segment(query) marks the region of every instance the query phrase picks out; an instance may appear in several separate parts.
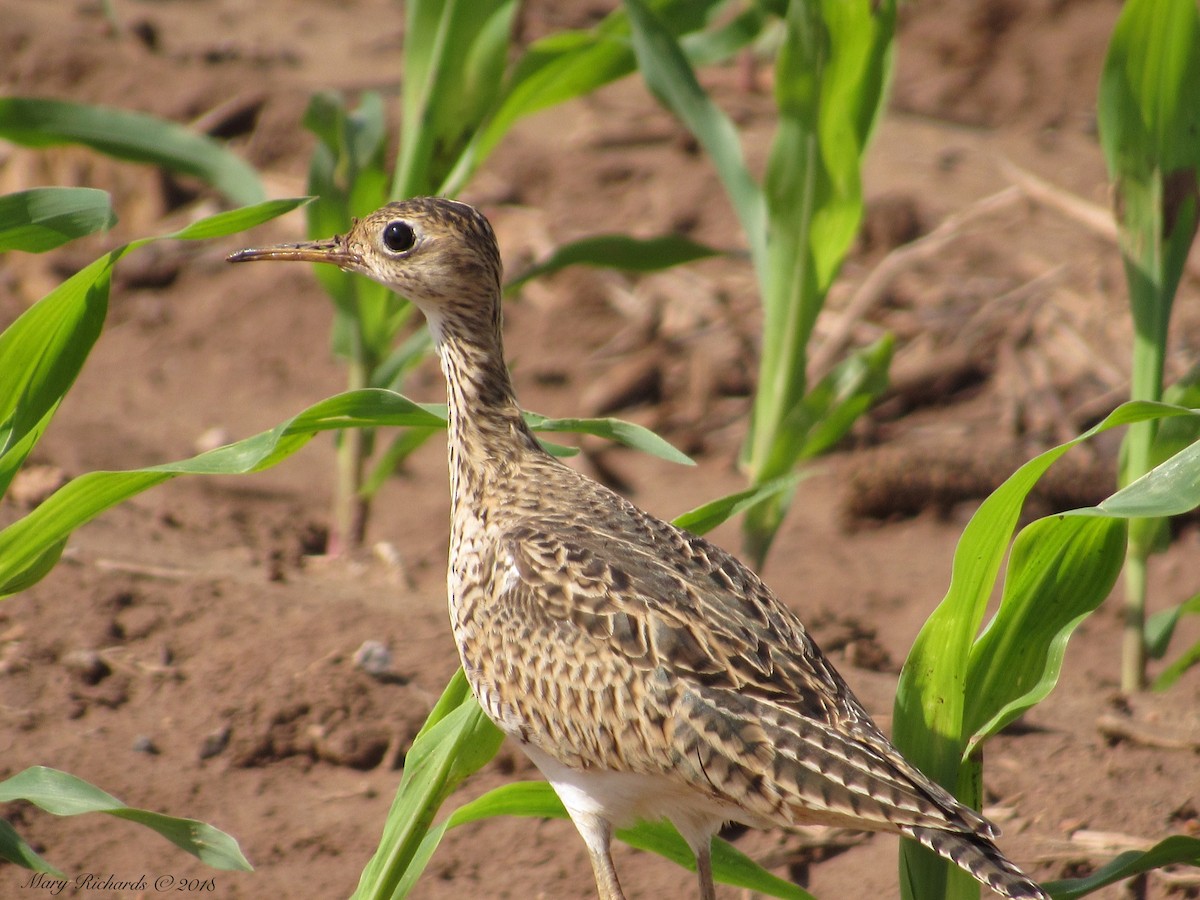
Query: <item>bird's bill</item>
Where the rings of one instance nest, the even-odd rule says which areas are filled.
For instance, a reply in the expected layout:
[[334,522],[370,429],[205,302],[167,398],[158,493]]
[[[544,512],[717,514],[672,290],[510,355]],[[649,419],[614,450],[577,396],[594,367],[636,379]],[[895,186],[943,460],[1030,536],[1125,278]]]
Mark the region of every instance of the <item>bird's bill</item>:
[[363,261],[359,255],[349,252],[344,244],[335,239],[274,245],[260,248],[251,248],[240,250],[228,256],[227,261],[234,262],[257,261],[259,260],[298,261],[332,264],[344,269],[351,269],[359,267]]

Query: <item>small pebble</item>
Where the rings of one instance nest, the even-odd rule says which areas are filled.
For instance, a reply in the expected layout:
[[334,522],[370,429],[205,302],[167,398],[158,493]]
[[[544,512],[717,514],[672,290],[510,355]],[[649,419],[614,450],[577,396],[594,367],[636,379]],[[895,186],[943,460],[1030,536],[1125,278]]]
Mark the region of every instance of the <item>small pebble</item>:
[[158,755],[161,751],[150,736],[142,735],[136,738],[133,743],[132,748],[135,752],[153,755]]
[[87,685],[95,685],[111,674],[111,668],[96,650],[76,650],[68,653],[62,657],[62,664],[73,674]]
[[231,734],[230,726],[225,725],[204,737],[199,752],[199,758],[203,760],[213,757],[224,751],[228,744]]
[[374,640],[367,640],[356,651],[353,657],[353,664],[361,670],[374,677],[383,677],[390,673],[392,665],[392,655],[388,647],[381,642]]
[[224,427],[216,426],[205,431],[195,439],[193,446],[197,453],[207,452],[230,443],[230,434]]

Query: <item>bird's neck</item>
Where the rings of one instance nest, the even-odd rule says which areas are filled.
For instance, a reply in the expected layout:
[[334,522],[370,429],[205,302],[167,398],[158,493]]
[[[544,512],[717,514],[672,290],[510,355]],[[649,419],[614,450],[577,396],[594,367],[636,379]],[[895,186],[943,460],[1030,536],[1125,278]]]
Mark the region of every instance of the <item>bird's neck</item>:
[[498,313],[485,327],[479,322],[462,321],[451,317],[432,323],[435,343],[447,384],[449,449],[452,498],[464,501],[472,486],[476,489],[497,478],[512,477],[527,453],[543,453],[522,417],[504,358]]

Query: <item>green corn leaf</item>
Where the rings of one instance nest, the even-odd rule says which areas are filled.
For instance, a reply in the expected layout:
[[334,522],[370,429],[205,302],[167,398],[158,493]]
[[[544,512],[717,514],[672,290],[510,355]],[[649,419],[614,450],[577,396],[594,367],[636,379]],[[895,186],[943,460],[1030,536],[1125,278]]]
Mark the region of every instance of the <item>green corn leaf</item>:
[[1193,443],[1158,465],[1151,472],[1130,483],[1097,506],[1098,513],[1127,518],[1172,516],[1188,512],[1200,504],[1200,443]]
[[584,32],[566,32],[552,35],[532,44],[519,62],[506,93],[486,122],[474,135],[441,186],[441,191],[450,195],[457,194],[519,119],[590,92],[633,71],[634,60],[626,42],[609,35]]
[[417,329],[385,358],[373,372],[370,386],[398,391],[405,377],[433,350],[433,337],[428,328],[422,327]]
[[225,237],[250,229],[294,210],[310,202],[310,197],[299,197],[264,201],[247,207],[220,212],[196,221],[173,233],[156,238],[138,240],[130,245],[131,250],[152,241],[167,239],[182,240],[208,240]]
[[763,195],[746,168],[736,127],[705,93],[677,42],[658,15],[642,0],[624,0],[633,32],[633,44],[639,68],[648,87],[692,132],[711,158],[747,237],[756,268],[762,270],[766,245],[766,211]]
[[1165,691],[1175,684],[1184,673],[1200,663],[1200,640],[1187,650],[1182,653],[1163,670],[1153,684],[1153,689],[1157,691]]
[[[969,803],[978,803],[978,761],[965,757],[988,735],[1048,693],[1058,678],[1065,641],[1082,616],[1103,599],[1119,564],[1118,540],[1122,525],[1111,517],[1165,508],[1174,492],[1157,487],[1159,478],[1181,489],[1195,474],[1166,463],[1148,477],[1153,484],[1137,487],[1136,496],[1162,496],[1163,508],[1128,502],[1121,492],[1096,507],[1032,524],[1017,539],[1003,605],[981,638],[975,638],[1026,495],[1050,465],[1071,447],[1107,429],[1165,417],[1200,415],[1197,411],[1149,402],[1125,403],[1087,433],[1031,459],[981,504],[964,531],[956,549],[949,591],[920,632],[903,669],[897,691],[893,732],[897,746],[921,769]],[[941,860],[909,841],[901,842],[902,883],[923,897],[968,896],[977,890]],[[1108,524],[1092,524],[1099,517]]]
[[36,444],[62,398],[73,383],[99,335],[106,316],[110,275],[116,252],[90,264],[20,315],[0,336],[0,493],[6,491],[17,470]]
[[[694,461],[653,432],[637,424],[611,417],[591,418],[550,418],[535,412],[523,411],[523,418],[534,431],[545,433],[576,433],[601,437],[666,460],[686,465],[694,465]],[[444,428],[447,415],[446,404],[422,403],[419,408],[436,417]],[[551,452],[559,456],[569,456],[579,452],[573,448],[561,447],[542,441],[543,445]]]
[[552,419],[533,413],[525,412],[525,419],[536,432],[566,432],[599,436],[669,461],[685,465],[694,465],[694,461],[652,431],[636,424],[619,419],[606,417],[598,418],[564,418]]
[[117,222],[107,192],[89,188],[44,187],[0,196],[0,253],[12,250],[27,252],[43,252],[85,235],[110,228]]
[[[345,392],[320,402],[271,430],[187,459],[135,470],[112,472],[90,472],[71,481],[22,519],[0,531],[0,598],[24,589],[47,572],[54,557],[72,531],[104,511],[134,495],[180,475],[246,474],[273,466],[301,448],[317,432],[355,427],[445,428],[445,407],[437,404],[419,404],[393,392],[376,388]],[[548,419],[533,413],[527,415],[539,430],[584,433],[606,437],[676,462],[691,461],[649,430],[617,419]]]
[[[859,169],[889,81],[895,20],[895,2],[873,3],[868,0],[829,0],[817,3],[790,3],[787,8],[783,42],[776,61],[775,98],[780,117],[763,179],[769,238],[758,273],[764,311],[763,342],[750,432],[741,457],[752,482],[780,477],[803,459],[832,445],[869,405],[875,392],[870,383],[884,381],[891,352],[877,345],[845,370],[861,369],[868,357],[884,366],[862,376],[864,390],[851,392],[844,402],[835,402],[831,381],[808,390],[808,345],[828,291],[857,231],[864,207]],[[743,525],[745,546],[755,561],[763,562],[786,511],[788,497],[782,495],[748,510]]]
[[[453,195],[459,192],[476,170],[520,119],[586,94],[634,72],[637,63],[629,42],[629,21],[624,10],[614,10],[592,29],[557,32],[532,43],[517,61],[493,107],[464,148],[451,173],[443,180],[439,193]],[[683,42],[692,58],[709,62],[724,59],[753,40],[761,28],[762,16],[758,9],[747,10],[723,26],[711,31],[699,31],[720,4],[719,0],[661,0],[653,5],[672,34],[686,34]]]
[[[447,829],[503,815],[524,817],[565,819],[568,815],[557,795],[548,783],[540,781],[504,785],[458,808],[426,838],[429,855]],[[793,884],[770,874],[725,841],[718,838],[713,841],[712,858],[714,879],[718,882],[744,888],[767,896],[797,900],[812,900],[811,895]],[[617,838],[637,849],[653,852],[694,871],[695,861],[691,849],[674,828],[665,822],[654,822],[616,831]]]
[[1084,878],[1068,879],[1046,883],[1042,886],[1057,900],[1073,900],[1087,895],[1106,886],[1136,875],[1169,865],[1182,863],[1196,866],[1200,865],[1200,839],[1178,835],[1164,839],[1146,852],[1130,851],[1121,854],[1109,863]]
[[[1133,399],[1159,400],[1163,395],[1164,361],[1174,298],[1200,217],[1200,109],[1194,99],[1200,91],[1200,12],[1194,0],[1129,0],[1122,8],[1111,37],[1099,86],[1098,117],[1100,140],[1114,190],[1114,208],[1129,291],[1134,330],[1130,393]],[[1121,684],[1126,691],[1140,689],[1145,679],[1144,628],[1148,557],[1166,540],[1162,523],[1141,519],[1130,524],[1125,623]],[[1119,479],[1123,485],[1147,472],[1155,463],[1157,423],[1145,422],[1130,429],[1123,446]]]
[[363,481],[361,489],[362,494],[369,497],[375,496],[383,485],[415,451],[425,444],[431,438],[443,430],[439,427],[407,428],[402,430],[374,460],[369,474]]
[[[728,843],[718,838],[712,843],[712,864],[714,880],[739,887],[768,896],[796,900],[814,900],[811,894],[789,882],[772,875]],[[674,828],[665,822],[641,823],[634,828],[618,830],[616,837],[638,849],[654,852],[685,868],[695,871],[695,860],[690,848]]]
[[8,821],[0,818],[0,860],[7,860],[25,868],[50,874],[59,878],[65,877],[63,872],[55,867],[38,854],[16,831]]
[[404,197],[445,192],[446,178],[501,92],[511,27],[516,7],[515,0],[415,0],[407,5],[400,147],[390,195]]
[[320,402],[272,430],[182,461],[129,471],[93,472],[75,478],[27,515],[0,531],[0,598],[26,588],[49,570],[50,559],[73,531],[102,512],[136,494],[180,475],[210,474],[243,474],[271,467],[298,450],[317,432],[355,426],[384,426],[444,427],[444,420],[402,396],[387,391],[366,390],[341,394]]
[[266,196],[256,171],[216,141],[178,125],[149,115],[112,108],[39,98],[11,97],[0,99],[0,137],[24,146],[39,147],[70,143],[81,144],[115,158],[154,165],[197,177],[213,186],[235,204],[246,205],[263,201]]
[[1057,683],[1067,643],[1076,626],[1100,605],[1112,590],[1124,561],[1125,529],[1120,520],[1071,516],[1041,519],[1024,528],[1013,543],[999,611],[975,644],[968,667],[964,733],[970,736],[963,757],[970,756],[978,746],[1046,697]]
[[[767,17],[761,5],[756,4],[741,12],[718,28],[682,34],[679,41],[681,48],[693,66],[700,67],[724,62],[752,44],[763,32],[767,24]],[[673,29],[674,33],[679,34],[679,29]]]
[[[138,823],[155,831],[177,846],[215,868],[225,870],[251,870],[236,841],[228,835],[209,825],[195,820],[178,818],[128,806],[100,789],[72,775],[51,768],[32,767],[0,783],[0,802],[25,800],[52,814],[63,816],[99,812]],[[27,864],[31,860],[7,857],[19,864]]]
[[962,719],[964,682],[967,664],[986,604],[1027,494],[1050,466],[1074,445],[1111,428],[1168,416],[1197,416],[1195,411],[1147,401],[1127,402],[1081,436],[1045,452],[1024,464],[981,504],[963,532],[956,549],[948,593],[924,625],[902,671],[897,694],[895,735],[897,743],[921,769],[943,784],[955,785],[957,767],[965,741]]
[[429,854],[421,856],[424,842],[440,806],[457,784],[488,761],[499,747],[504,735],[487,718],[471,696],[463,672],[458,669],[419,733],[406,757],[403,776],[385,826],[379,847],[363,872],[352,900],[387,900],[404,897],[423,869]]
[[113,267],[125,254],[157,239],[204,239],[224,236],[258,224],[297,207],[304,199],[271,201],[202,219],[172,234],[134,241],[109,253],[85,267],[23,313],[0,336],[0,495],[6,490],[17,469],[32,450],[60,402],[76,378],[103,325],[107,311],[109,284]]
[[622,233],[590,237],[556,247],[548,258],[530,267],[505,286],[505,293],[514,292],[530,280],[550,274],[572,265],[584,265],[638,272],[652,272],[719,255],[721,251],[676,234],[662,235],[642,240]]
[[702,535],[749,508],[781,494],[793,491],[797,484],[811,473],[805,470],[796,470],[786,475],[708,502],[676,517],[672,522],[677,526]]
[[833,448],[886,389],[894,344],[894,339],[889,335],[864,348],[855,351],[839,362],[822,380],[803,396],[783,421],[762,471],[767,472],[788,472],[800,461],[813,459]]
[[[361,217],[383,205],[388,197],[389,178],[386,166],[387,134],[385,109],[379,92],[365,92],[354,109],[350,109],[341,96],[329,91],[312,96],[303,123],[320,139],[310,162],[308,189],[317,199],[307,208],[307,227],[309,238],[326,238],[340,231],[355,217]],[[316,278],[336,305],[331,339],[335,354],[359,364],[368,374],[388,354],[396,332],[411,314],[411,306],[386,287],[328,265],[315,265]],[[369,374],[352,383],[350,387],[367,387]]]
[[1176,626],[1181,618],[1187,615],[1200,615],[1200,594],[1196,594],[1182,603],[1148,617],[1146,624],[1145,634],[1148,656],[1159,660],[1165,655]]

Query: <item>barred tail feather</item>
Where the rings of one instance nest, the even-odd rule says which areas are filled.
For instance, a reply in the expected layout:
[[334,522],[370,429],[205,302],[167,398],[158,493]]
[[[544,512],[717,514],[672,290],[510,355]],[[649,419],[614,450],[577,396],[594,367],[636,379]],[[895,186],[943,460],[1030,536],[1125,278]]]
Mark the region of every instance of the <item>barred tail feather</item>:
[[902,831],[939,855],[956,864],[980,882],[997,893],[1013,900],[1050,900],[1049,895],[1004,856],[995,844],[981,835],[943,830],[934,828],[904,826]]

